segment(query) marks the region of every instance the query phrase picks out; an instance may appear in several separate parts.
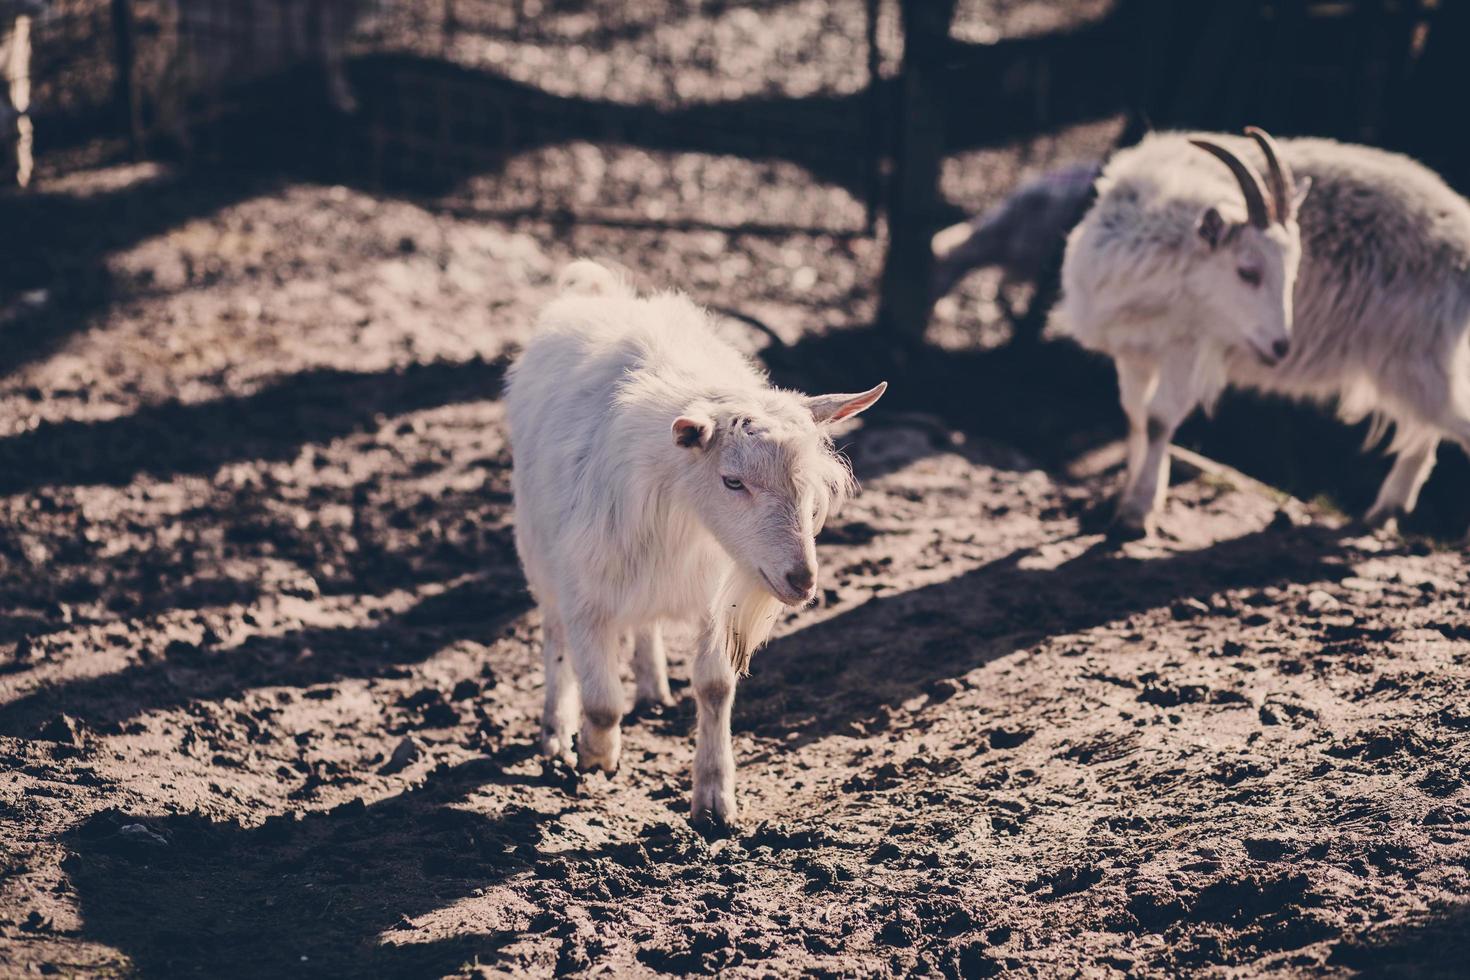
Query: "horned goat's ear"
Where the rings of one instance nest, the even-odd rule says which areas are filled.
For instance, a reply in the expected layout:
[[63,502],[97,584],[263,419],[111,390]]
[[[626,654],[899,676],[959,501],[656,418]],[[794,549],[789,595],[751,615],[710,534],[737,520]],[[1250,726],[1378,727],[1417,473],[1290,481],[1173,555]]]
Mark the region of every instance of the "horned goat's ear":
[[713,421],[705,417],[682,416],[673,421],[672,430],[675,445],[685,448],[705,448],[709,444],[714,428]]
[[807,396],[806,403],[815,421],[820,424],[839,421],[857,414],[872,406],[886,392],[887,382],[880,382],[877,386],[863,393],[832,394]]
[[1295,216],[1299,216],[1301,207],[1313,186],[1313,179],[1309,176],[1296,179],[1293,193],[1291,213]]
[[1227,232],[1227,223],[1217,208],[1212,205],[1202,213],[1197,225],[1197,232],[1200,238],[1212,249],[1217,248]]

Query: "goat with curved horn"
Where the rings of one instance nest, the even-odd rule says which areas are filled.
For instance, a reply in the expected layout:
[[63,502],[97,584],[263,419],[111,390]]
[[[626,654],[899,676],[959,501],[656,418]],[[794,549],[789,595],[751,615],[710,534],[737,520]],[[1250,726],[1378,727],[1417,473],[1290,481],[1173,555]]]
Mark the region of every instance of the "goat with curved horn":
[[1272,221],[1272,213],[1266,202],[1264,186],[1258,173],[1248,164],[1232,151],[1213,141],[1200,138],[1190,138],[1190,143],[1220,159],[1229,168],[1239,184],[1246,203],[1248,220],[1251,225],[1261,229],[1268,228]]
[[1272,193],[1276,221],[1284,224],[1294,216],[1295,179],[1290,169],[1281,159],[1274,139],[1265,131],[1257,127],[1247,127],[1244,133],[1256,141],[1264,156],[1267,164],[1267,181]]
[[[1147,534],[1155,525],[1169,486],[1169,442],[1194,408],[1212,406],[1227,387],[1240,386],[1294,398],[1335,401],[1340,415],[1351,423],[1372,416],[1377,434],[1393,429],[1387,451],[1396,458],[1364,520],[1378,526],[1413,511],[1442,441],[1449,439],[1470,452],[1470,399],[1465,395],[1464,368],[1470,341],[1470,203],[1424,165],[1385,150],[1314,138],[1276,138],[1250,127],[1243,137],[1214,133],[1157,133],[1114,155],[1097,181],[1097,199],[1068,238],[1056,322],[1084,346],[1111,355],[1117,368],[1120,402],[1129,422],[1128,463],[1114,518],[1115,533],[1123,538]],[[1231,223],[1221,213],[1221,197],[1234,198],[1222,175],[1194,151],[1202,148],[1227,164],[1245,192],[1251,223]],[[1265,224],[1269,204],[1276,223]]]

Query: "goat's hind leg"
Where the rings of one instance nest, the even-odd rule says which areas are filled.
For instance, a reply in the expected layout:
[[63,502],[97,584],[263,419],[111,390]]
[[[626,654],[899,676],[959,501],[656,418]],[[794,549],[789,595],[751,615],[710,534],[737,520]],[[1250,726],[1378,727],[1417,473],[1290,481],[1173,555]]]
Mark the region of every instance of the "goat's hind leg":
[[641,708],[661,708],[671,706],[674,702],[669,685],[666,656],[660,624],[656,622],[635,632],[633,643],[633,660],[636,694],[636,705]]

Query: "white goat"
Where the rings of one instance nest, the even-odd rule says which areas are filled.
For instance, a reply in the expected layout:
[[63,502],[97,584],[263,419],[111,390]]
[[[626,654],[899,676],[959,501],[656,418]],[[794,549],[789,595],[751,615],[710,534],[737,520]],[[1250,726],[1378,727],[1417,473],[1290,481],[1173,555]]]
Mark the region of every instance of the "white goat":
[[1049,171],[1027,181],[985,214],[937,232],[930,243],[934,257],[933,298],[945,297],[970,270],[991,266],[1002,269],[1002,298],[1009,283],[1038,281],[1062,246],[1066,236],[1081,215],[1101,166],[1095,162],[1077,164]]
[[824,425],[854,415],[878,401],[886,383],[861,394],[808,396],[772,388],[750,362],[713,334],[706,314],[681,294],[639,297],[601,264],[578,260],[562,272],[558,295],[541,314],[535,335],[510,370],[506,398],[515,462],[513,478],[518,551],[544,619],[545,704],[542,753],[570,763],[580,690],[581,722],[574,760],[580,770],[617,771],[625,701],[618,674],[618,651],[631,634],[637,699],[654,705],[671,704],[660,625],[665,621],[698,621],[702,630],[692,672],[698,719],[692,807],[695,821],[727,826],[736,819],[730,715],[737,676],[767,636],[782,603],[800,607],[816,592],[815,533],[853,487],[849,469],[833,449]]
[[1115,358],[1122,403],[1130,423],[1128,472],[1114,519],[1119,530],[1128,536],[1148,534],[1168,484],[1168,444],[1181,421],[1199,404],[1209,409],[1227,385],[1236,384],[1295,397],[1335,401],[1348,422],[1373,417],[1372,444],[1395,425],[1391,451],[1398,455],[1365,521],[1379,525],[1412,510],[1444,436],[1470,448],[1470,205],[1427,168],[1399,154],[1319,139],[1274,140],[1252,128],[1248,139],[1215,134],[1157,134],[1114,157],[1100,177],[1097,201],[1068,239],[1063,271],[1062,326],[1083,344]]

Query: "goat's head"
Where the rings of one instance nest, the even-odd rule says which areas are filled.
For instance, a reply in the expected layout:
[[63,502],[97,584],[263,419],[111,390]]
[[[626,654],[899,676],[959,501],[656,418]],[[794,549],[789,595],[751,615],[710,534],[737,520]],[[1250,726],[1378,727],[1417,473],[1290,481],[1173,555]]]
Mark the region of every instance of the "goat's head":
[[864,393],[811,396],[771,389],[739,398],[703,400],[691,405],[672,424],[672,440],[684,454],[682,486],[695,513],[733,559],[783,603],[800,606],[815,597],[817,571],[814,540],[830,512],[852,491],[853,483],[847,464],[834,450],[826,425],[862,412],[876,402],[886,389],[885,382]]
[[1298,182],[1278,153],[1274,141],[1262,130],[1251,128],[1246,131],[1259,145],[1267,165],[1267,178],[1264,182],[1256,169],[1227,147],[1206,138],[1193,138],[1190,142],[1224,162],[1236,179],[1244,196],[1246,216],[1244,221],[1226,219],[1221,209],[1231,210],[1229,201],[1207,207],[1196,224],[1201,261],[1191,263],[1190,285],[1207,313],[1200,327],[1231,347],[1248,347],[1262,362],[1273,366],[1289,354],[1293,315],[1292,301],[1301,252],[1297,212],[1311,186],[1310,177]]

